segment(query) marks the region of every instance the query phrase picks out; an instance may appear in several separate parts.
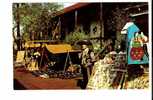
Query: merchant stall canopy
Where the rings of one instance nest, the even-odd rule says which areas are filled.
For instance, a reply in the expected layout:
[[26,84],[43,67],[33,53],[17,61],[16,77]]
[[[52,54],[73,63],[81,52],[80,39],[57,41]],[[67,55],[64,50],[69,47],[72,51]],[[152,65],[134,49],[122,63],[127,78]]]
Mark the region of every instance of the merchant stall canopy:
[[47,45],[46,47],[48,58],[51,59],[52,62],[55,62],[54,68],[52,69],[59,70],[63,70],[65,71],[70,65],[70,64],[74,63],[72,64],[79,64],[80,62],[78,57],[78,53],[82,51],[78,50],[76,50],[72,49],[72,46],[68,44],[58,44],[54,45]]

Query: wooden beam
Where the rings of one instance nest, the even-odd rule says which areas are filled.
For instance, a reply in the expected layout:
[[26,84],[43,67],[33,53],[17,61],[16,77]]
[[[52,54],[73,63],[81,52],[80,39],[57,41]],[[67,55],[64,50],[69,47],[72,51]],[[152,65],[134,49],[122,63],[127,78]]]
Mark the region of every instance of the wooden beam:
[[104,28],[103,17],[103,13],[102,9],[103,11],[103,6],[101,2],[100,4],[100,47],[102,47],[102,42],[103,42],[102,38],[104,38]]
[[134,14],[130,14],[131,17],[135,17],[148,14],[148,11],[144,12]]
[[138,8],[141,7],[148,6],[148,4],[142,4],[140,5],[141,4],[138,5],[127,7],[124,9],[122,10],[126,11],[132,9]]
[[77,23],[78,17],[77,19],[78,15],[78,11],[76,9],[75,12],[75,28],[77,28]]

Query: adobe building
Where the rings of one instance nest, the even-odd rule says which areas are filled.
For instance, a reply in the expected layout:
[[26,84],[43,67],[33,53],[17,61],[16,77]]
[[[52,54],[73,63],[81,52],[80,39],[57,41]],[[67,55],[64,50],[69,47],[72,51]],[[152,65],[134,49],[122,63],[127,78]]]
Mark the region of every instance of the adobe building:
[[96,43],[100,43],[101,46],[102,44],[104,39],[106,39],[110,38],[114,40],[115,43],[115,39],[116,40],[120,42],[121,40],[125,40],[125,35],[121,35],[120,30],[121,32],[121,30],[129,19],[130,16],[133,20],[134,19],[135,24],[140,28],[140,30],[144,32],[144,34],[148,36],[148,3],[146,2],[137,3],[135,2],[131,3],[127,2],[123,3],[118,2],[116,3],[77,3],[69,7],[67,7],[60,11],[53,14],[54,18],[58,20],[57,26],[59,26],[57,31],[57,27],[55,27],[55,29],[61,36],[62,41],[65,37],[67,35],[77,30],[78,31],[82,31],[89,35],[90,36],[89,39],[94,39]]

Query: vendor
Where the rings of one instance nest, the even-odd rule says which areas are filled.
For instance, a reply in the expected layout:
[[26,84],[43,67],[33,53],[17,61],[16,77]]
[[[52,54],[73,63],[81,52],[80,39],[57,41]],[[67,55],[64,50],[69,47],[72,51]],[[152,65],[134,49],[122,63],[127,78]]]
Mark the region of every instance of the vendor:
[[91,74],[93,65],[94,54],[89,47],[85,44],[82,45],[81,61],[82,68],[83,78],[84,85],[83,88],[86,88],[86,84],[88,83],[88,80]]

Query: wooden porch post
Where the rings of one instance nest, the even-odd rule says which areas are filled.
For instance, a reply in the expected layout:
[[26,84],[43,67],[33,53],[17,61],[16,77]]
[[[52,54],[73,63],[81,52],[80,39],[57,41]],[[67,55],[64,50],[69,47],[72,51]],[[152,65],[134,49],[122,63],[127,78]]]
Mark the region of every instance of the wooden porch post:
[[75,12],[75,30],[77,27],[77,22],[78,18],[77,20],[78,15],[78,11],[76,9]]
[[103,17],[103,13],[102,9],[103,11],[103,6],[101,2],[100,4],[100,46],[102,49],[102,44],[104,36],[104,28]]
[[61,36],[61,17],[59,15],[59,33]]

